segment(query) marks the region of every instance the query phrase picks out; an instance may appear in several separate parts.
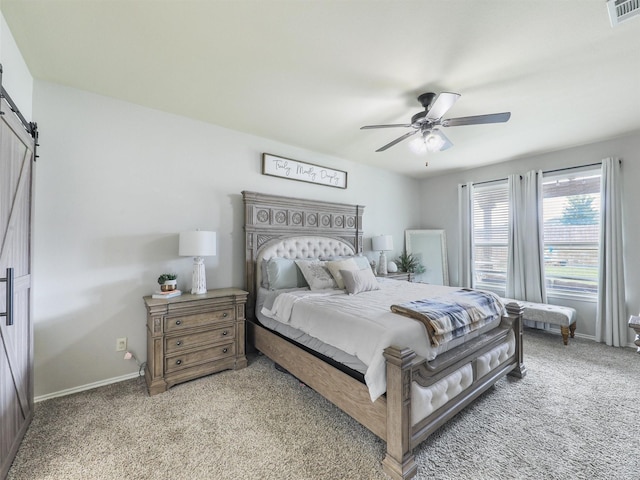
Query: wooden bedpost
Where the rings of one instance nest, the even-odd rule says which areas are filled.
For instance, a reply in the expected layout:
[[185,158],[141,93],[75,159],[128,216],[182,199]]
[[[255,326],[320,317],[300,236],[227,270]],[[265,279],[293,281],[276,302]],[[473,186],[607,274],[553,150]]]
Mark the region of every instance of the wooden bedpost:
[[518,365],[509,374],[510,376],[514,376],[518,378],[523,378],[526,374],[526,367],[523,360],[523,322],[524,306],[516,302],[511,302],[506,305],[507,313],[509,317],[514,317],[513,325],[516,341],[516,353]]
[[382,464],[384,472],[394,479],[410,479],[417,473],[417,467],[410,443],[411,431],[411,414],[410,405],[411,383],[411,368],[416,355],[411,349],[405,348],[400,349],[394,346],[390,346],[383,351],[386,359],[387,381],[387,432],[386,436],[387,452]]

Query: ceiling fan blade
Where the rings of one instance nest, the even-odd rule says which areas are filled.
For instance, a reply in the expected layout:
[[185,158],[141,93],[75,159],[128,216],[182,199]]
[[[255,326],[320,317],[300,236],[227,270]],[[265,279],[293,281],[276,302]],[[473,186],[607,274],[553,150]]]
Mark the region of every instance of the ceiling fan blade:
[[369,125],[360,127],[360,129],[369,129],[388,128],[405,127],[409,127],[412,125],[408,124],[387,124],[383,125]]
[[409,132],[402,136],[396,139],[380,148],[375,151],[377,152],[381,152],[393,146],[411,136],[414,135],[419,132],[419,130],[415,130],[410,132]]
[[426,116],[427,120],[437,120],[441,118],[455,103],[461,95],[456,93],[444,92],[439,94],[429,109]]
[[502,112],[504,113],[499,113],[456,118],[446,119],[441,122],[441,125],[445,127],[457,126],[474,125],[478,124],[501,123],[506,122],[510,119],[511,113],[509,112]]

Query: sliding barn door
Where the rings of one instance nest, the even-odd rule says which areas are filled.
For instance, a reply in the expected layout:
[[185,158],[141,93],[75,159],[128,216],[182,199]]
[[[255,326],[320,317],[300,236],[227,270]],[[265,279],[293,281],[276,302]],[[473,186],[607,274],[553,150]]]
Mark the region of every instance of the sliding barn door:
[[[33,330],[31,320],[31,261],[32,245],[31,238],[34,140],[26,131],[3,98],[0,105],[0,111],[5,112],[0,118],[0,278],[7,278],[7,268],[13,269],[12,289],[7,282],[0,282],[0,315],[12,309],[12,315],[0,317],[0,479],[5,478],[33,415]],[[7,300],[7,289],[14,291]]]

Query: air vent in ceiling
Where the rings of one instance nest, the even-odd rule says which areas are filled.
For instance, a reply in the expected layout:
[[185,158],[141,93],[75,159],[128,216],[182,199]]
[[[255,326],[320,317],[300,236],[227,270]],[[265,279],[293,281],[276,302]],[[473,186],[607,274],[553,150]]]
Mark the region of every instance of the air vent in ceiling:
[[636,16],[640,15],[640,0],[607,0],[607,4],[611,25],[614,27],[620,23]]

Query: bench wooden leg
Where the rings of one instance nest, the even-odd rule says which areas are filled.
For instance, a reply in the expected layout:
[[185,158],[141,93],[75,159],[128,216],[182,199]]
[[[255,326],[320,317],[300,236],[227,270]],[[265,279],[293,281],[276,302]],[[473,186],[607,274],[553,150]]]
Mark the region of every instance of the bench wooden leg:
[[570,337],[573,338],[575,337],[575,333],[577,325],[577,322],[573,322],[569,327],[570,333]]
[[560,326],[564,345],[568,345],[569,331],[569,327],[565,326]]

